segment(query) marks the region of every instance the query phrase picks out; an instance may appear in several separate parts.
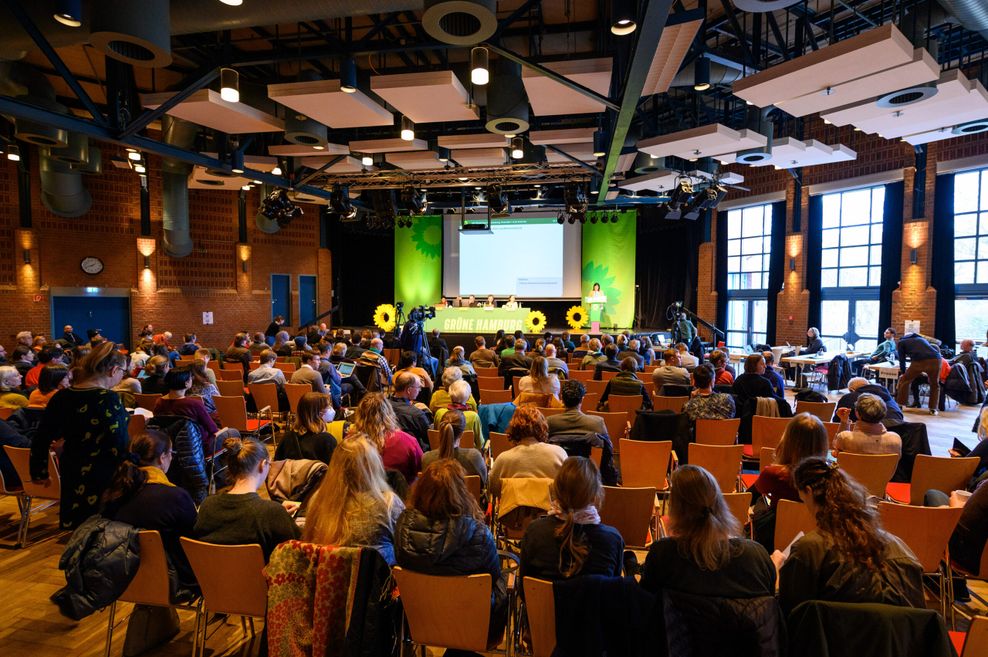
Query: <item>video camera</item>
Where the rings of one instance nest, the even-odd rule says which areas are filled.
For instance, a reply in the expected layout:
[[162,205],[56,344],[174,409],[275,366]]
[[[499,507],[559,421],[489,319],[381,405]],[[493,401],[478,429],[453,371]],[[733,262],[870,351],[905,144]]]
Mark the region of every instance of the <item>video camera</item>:
[[410,310],[408,317],[410,321],[419,322],[424,322],[425,320],[435,318],[436,314],[435,306],[428,306],[420,305]]

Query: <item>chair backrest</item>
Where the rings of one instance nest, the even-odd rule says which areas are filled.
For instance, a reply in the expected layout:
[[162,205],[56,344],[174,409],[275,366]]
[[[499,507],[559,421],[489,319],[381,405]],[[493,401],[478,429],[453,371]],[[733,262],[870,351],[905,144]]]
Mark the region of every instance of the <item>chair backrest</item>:
[[129,438],[132,438],[143,433],[146,428],[147,419],[145,415],[138,413],[129,416],[127,429]]
[[806,412],[817,417],[823,422],[831,422],[833,418],[836,406],[836,402],[821,402],[797,401],[795,412],[800,413]]
[[478,374],[477,376],[478,386],[482,389],[501,390],[505,390],[504,377],[495,375]]
[[[242,383],[243,377],[241,371],[229,367],[226,369],[222,369],[217,372],[217,384],[221,381],[233,381]],[[227,363],[228,367],[233,364]]]
[[587,392],[584,397],[582,407],[585,412],[596,408],[601,396],[601,393]]
[[[589,410],[585,412],[589,415],[600,417],[604,420],[605,427],[608,433],[608,436],[613,444],[617,445],[618,440],[624,436],[627,422],[627,414],[622,412],[600,412]],[[585,409],[589,407],[584,404]]]
[[551,582],[526,576],[523,580],[526,613],[531,631],[532,647],[532,657],[552,657],[556,644],[556,627],[554,596]]
[[685,405],[688,401],[689,397],[653,395],[653,410],[658,411],[671,411],[675,413],[681,413]]
[[614,527],[621,534],[626,546],[644,549],[648,543],[650,524],[654,512],[656,488],[650,487],[617,487],[605,486],[604,502],[600,510],[601,523]]
[[[483,497],[483,493],[481,477],[478,475],[466,475],[464,478],[468,490],[480,504]],[[483,505],[480,510],[485,511]]]
[[861,454],[846,452],[840,452],[837,458],[838,464],[843,471],[865,487],[870,494],[880,498],[884,498],[887,486],[897,467],[899,460],[899,454]]
[[426,575],[395,567],[393,571],[397,582],[411,637],[417,644],[482,652],[486,650],[490,615],[492,580],[490,573],[461,576],[444,576]]
[[212,359],[207,363],[207,367],[212,370],[217,374],[217,378],[219,378],[219,372],[222,371],[221,366],[221,362],[214,359]]
[[262,549],[259,544],[235,545],[218,545],[182,537],[180,541],[201,589],[206,607],[210,612],[241,616],[264,617],[266,613],[267,584],[262,572],[265,565]]
[[701,444],[714,445],[732,445],[736,443],[738,430],[740,426],[740,419],[725,419],[721,420],[707,419],[700,418],[696,420],[695,431],[696,442]]
[[608,396],[607,403],[608,411],[616,413],[620,412],[625,414],[628,421],[633,424],[636,416],[636,412],[642,408],[643,398],[641,395],[612,395]]
[[273,365],[277,368],[281,370],[287,375],[293,374],[296,370],[296,366],[294,363],[282,362],[277,362]]
[[926,492],[930,490],[939,490],[948,494],[955,490],[966,489],[971,478],[980,461],[977,457],[954,458],[950,457],[937,457],[918,453],[915,458],[911,483],[910,504],[921,506]]
[[688,447],[688,463],[705,468],[717,481],[723,493],[730,493],[736,491],[739,472],[740,474],[744,445],[707,445],[696,443],[690,443]]
[[[593,370],[580,370],[571,368],[569,378],[573,380],[577,380],[582,382],[585,384],[593,379]],[[576,363],[579,363],[581,359],[577,359]]]
[[609,381],[617,376],[618,372],[614,371],[606,370],[601,370],[601,381],[605,382]]
[[223,426],[234,428],[240,431],[247,431],[247,421],[246,402],[243,396],[232,396],[214,395],[213,399],[220,421]]
[[9,419],[11,415],[15,412],[16,408],[0,408],[0,420],[5,420]]
[[651,398],[656,394],[655,385],[654,381],[647,377],[645,381],[643,381],[643,386],[645,390],[646,395]]
[[153,412],[153,410],[157,402],[162,396],[161,394],[149,394],[135,393],[134,395],[137,406]]
[[824,421],[823,423],[828,435],[829,444],[832,445],[838,432],[839,434],[840,423],[834,422]]
[[228,361],[224,360],[222,363],[222,370],[231,370],[237,372],[242,379],[244,372],[244,365],[240,360],[234,361]]
[[807,533],[816,528],[816,521],[803,503],[782,499],[777,502],[776,513],[776,523],[774,539],[774,545],[777,550],[784,550],[789,545],[800,531]]
[[770,447],[774,449],[780,443],[790,419],[755,415],[752,418],[752,445],[753,453],[757,453],[761,447]]
[[302,397],[308,392],[312,392],[312,387],[307,384],[297,384],[285,383],[284,389],[289,402],[290,409],[293,414],[297,413],[298,404]]
[[520,379],[525,375],[519,375],[515,374],[517,375],[512,375],[511,380],[511,388],[512,392],[516,397],[519,393],[518,387]]
[[567,409],[559,407],[542,407],[540,406],[536,409],[546,418],[563,413]]
[[[428,438],[431,451],[432,450],[439,450],[440,446],[440,434],[438,429],[430,429],[428,431]],[[460,439],[460,445],[465,448],[473,447],[475,438],[473,430],[464,430]]]
[[658,492],[667,489],[667,476],[672,448],[672,441],[641,441],[622,438],[619,440],[621,457],[620,461],[623,485],[633,487],[654,487]]
[[724,499],[729,509],[738,521],[742,527],[748,522],[748,510],[751,505],[752,493],[748,492],[737,492],[735,493],[724,493]]
[[277,412],[279,407],[278,386],[273,383],[257,383],[248,384],[248,389],[255,402],[257,409],[268,407],[274,412]]
[[507,403],[513,400],[512,390],[498,389],[483,388],[479,389],[481,403],[485,404],[502,403]]
[[217,379],[216,384],[221,395],[226,396],[243,396],[244,392],[244,386],[241,378],[234,380],[225,380]]
[[499,455],[512,447],[511,443],[509,442],[507,434],[505,433],[491,431],[489,434],[489,444],[492,459],[496,459]]
[[774,462],[776,449],[768,447],[761,447],[758,453],[759,463],[759,471],[763,470]]
[[899,538],[912,550],[925,573],[939,572],[941,561],[944,559],[950,538],[963,510],[959,507],[927,507],[881,502],[879,507],[883,528]]
[[971,620],[960,657],[979,657],[988,654],[988,617],[984,616],[975,616]]
[[136,574],[118,601],[166,607],[171,605],[170,596],[170,584],[168,572],[168,563],[161,536],[158,531],[140,531],[138,534],[140,561]]
[[604,392],[607,382],[603,380],[599,381],[593,380],[592,379],[583,382],[587,392],[590,393],[594,393],[600,395]]
[[590,454],[589,459],[600,469],[602,461],[603,452],[603,448],[599,447],[590,447]]
[[3,448],[21,481],[23,494],[36,499],[60,499],[60,476],[56,460],[53,452],[49,452],[49,459],[48,468],[51,484],[47,487],[32,482],[30,474],[30,448],[20,448],[4,445]]

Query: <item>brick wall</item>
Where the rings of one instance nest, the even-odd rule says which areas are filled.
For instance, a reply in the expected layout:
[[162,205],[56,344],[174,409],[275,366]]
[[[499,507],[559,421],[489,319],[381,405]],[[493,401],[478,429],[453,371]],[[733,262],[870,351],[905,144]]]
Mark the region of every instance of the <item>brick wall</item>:
[[[28,330],[51,335],[50,291],[54,288],[113,288],[130,292],[132,337],[147,322],[178,335],[193,330],[205,344],[225,346],[237,330],[263,330],[270,319],[270,282],[272,273],[291,274],[293,320],[298,320],[298,275],[317,275],[318,308],[328,310],[331,303],[331,251],[319,248],[318,206],[303,205],[306,214],[278,233],[269,236],[257,230],[253,222],[260,198],[256,189],[248,193],[247,272],[243,271],[237,224],[237,191],[189,190],[190,230],[195,247],[192,254],[181,260],[165,255],[162,242],[160,161],[152,156],[148,161],[153,242],[142,246],[154,248],[147,271],[137,243],[140,236],[139,180],[137,175],[107,166],[102,175],[84,177],[93,198],[92,209],[83,217],[72,219],[59,218],[46,209],[41,201],[36,152],[32,152],[31,175],[32,228],[20,229],[16,164],[0,160],[0,308],[0,341],[10,350],[17,331]],[[92,277],[81,270],[79,261],[86,256],[98,256],[105,264],[103,272]],[[102,145],[104,164],[114,155],[123,156],[114,146]],[[204,327],[201,313],[211,310],[215,324]],[[23,251],[30,251],[31,264],[24,263]]]
[[[802,343],[805,339],[809,300],[809,294],[805,287],[809,185],[838,181],[887,171],[902,170],[904,183],[904,225],[901,258],[902,274],[899,286],[893,293],[892,321],[899,330],[907,319],[920,319],[923,332],[935,332],[936,290],[930,286],[932,226],[937,162],[984,155],[988,166],[988,134],[965,136],[928,145],[924,216],[913,217],[913,194],[916,159],[911,145],[898,141],[891,141],[858,132],[849,127],[841,128],[825,125],[820,119],[809,119],[805,125],[805,138],[818,140],[828,144],[842,143],[858,152],[856,161],[807,168],[803,169],[802,220],[799,232],[793,232],[794,185],[790,173],[769,167],[748,167],[733,165],[726,168],[745,176],[744,186],[751,191],[732,191],[729,198],[733,199],[785,191],[787,200],[787,233],[785,243],[784,287],[777,299],[777,342]],[[722,256],[716,253],[716,238],[712,236],[712,241],[701,246],[698,279],[698,313],[709,319],[716,317],[716,265]],[[917,264],[910,263],[912,248],[917,250]],[[790,272],[789,259],[795,259],[796,269]]]

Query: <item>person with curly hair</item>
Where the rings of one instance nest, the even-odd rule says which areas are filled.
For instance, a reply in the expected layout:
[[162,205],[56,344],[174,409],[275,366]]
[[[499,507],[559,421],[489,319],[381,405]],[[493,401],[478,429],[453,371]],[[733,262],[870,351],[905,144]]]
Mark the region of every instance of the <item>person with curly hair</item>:
[[491,468],[489,480],[489,491],[495,497],[499,495],[502,479],[512,477],[533,477],[550,479],[555,477],[567,456],[562,447],[548,443],[548,426],[543,414],[534,406],[522,406],[516,410],[507,428],[507,437],[513,447],[498,455]]

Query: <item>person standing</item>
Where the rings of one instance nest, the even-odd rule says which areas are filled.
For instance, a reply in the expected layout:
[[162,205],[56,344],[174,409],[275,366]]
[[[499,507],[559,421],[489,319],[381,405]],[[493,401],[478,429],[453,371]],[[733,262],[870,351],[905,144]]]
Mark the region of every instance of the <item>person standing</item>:
[[682,342],[689,346],[693,341],[697,334],[697,330],[694,324],[688,318],[685,312],[680,312],[675,330],[674,342]]
[[[900,407],[904,407],[908,400],[911,382],[922,374],[926,374],[929,379],[930,390],[929,409],[931,415],[937,415],[939,398],[941,357],[939,347],[931,343],[930,339],[916,333],[907,333],[898,341],[897,350],[901,376],[897,385],[896,398]],[[908,369],[906,365],[907,358],[910,362]]]

